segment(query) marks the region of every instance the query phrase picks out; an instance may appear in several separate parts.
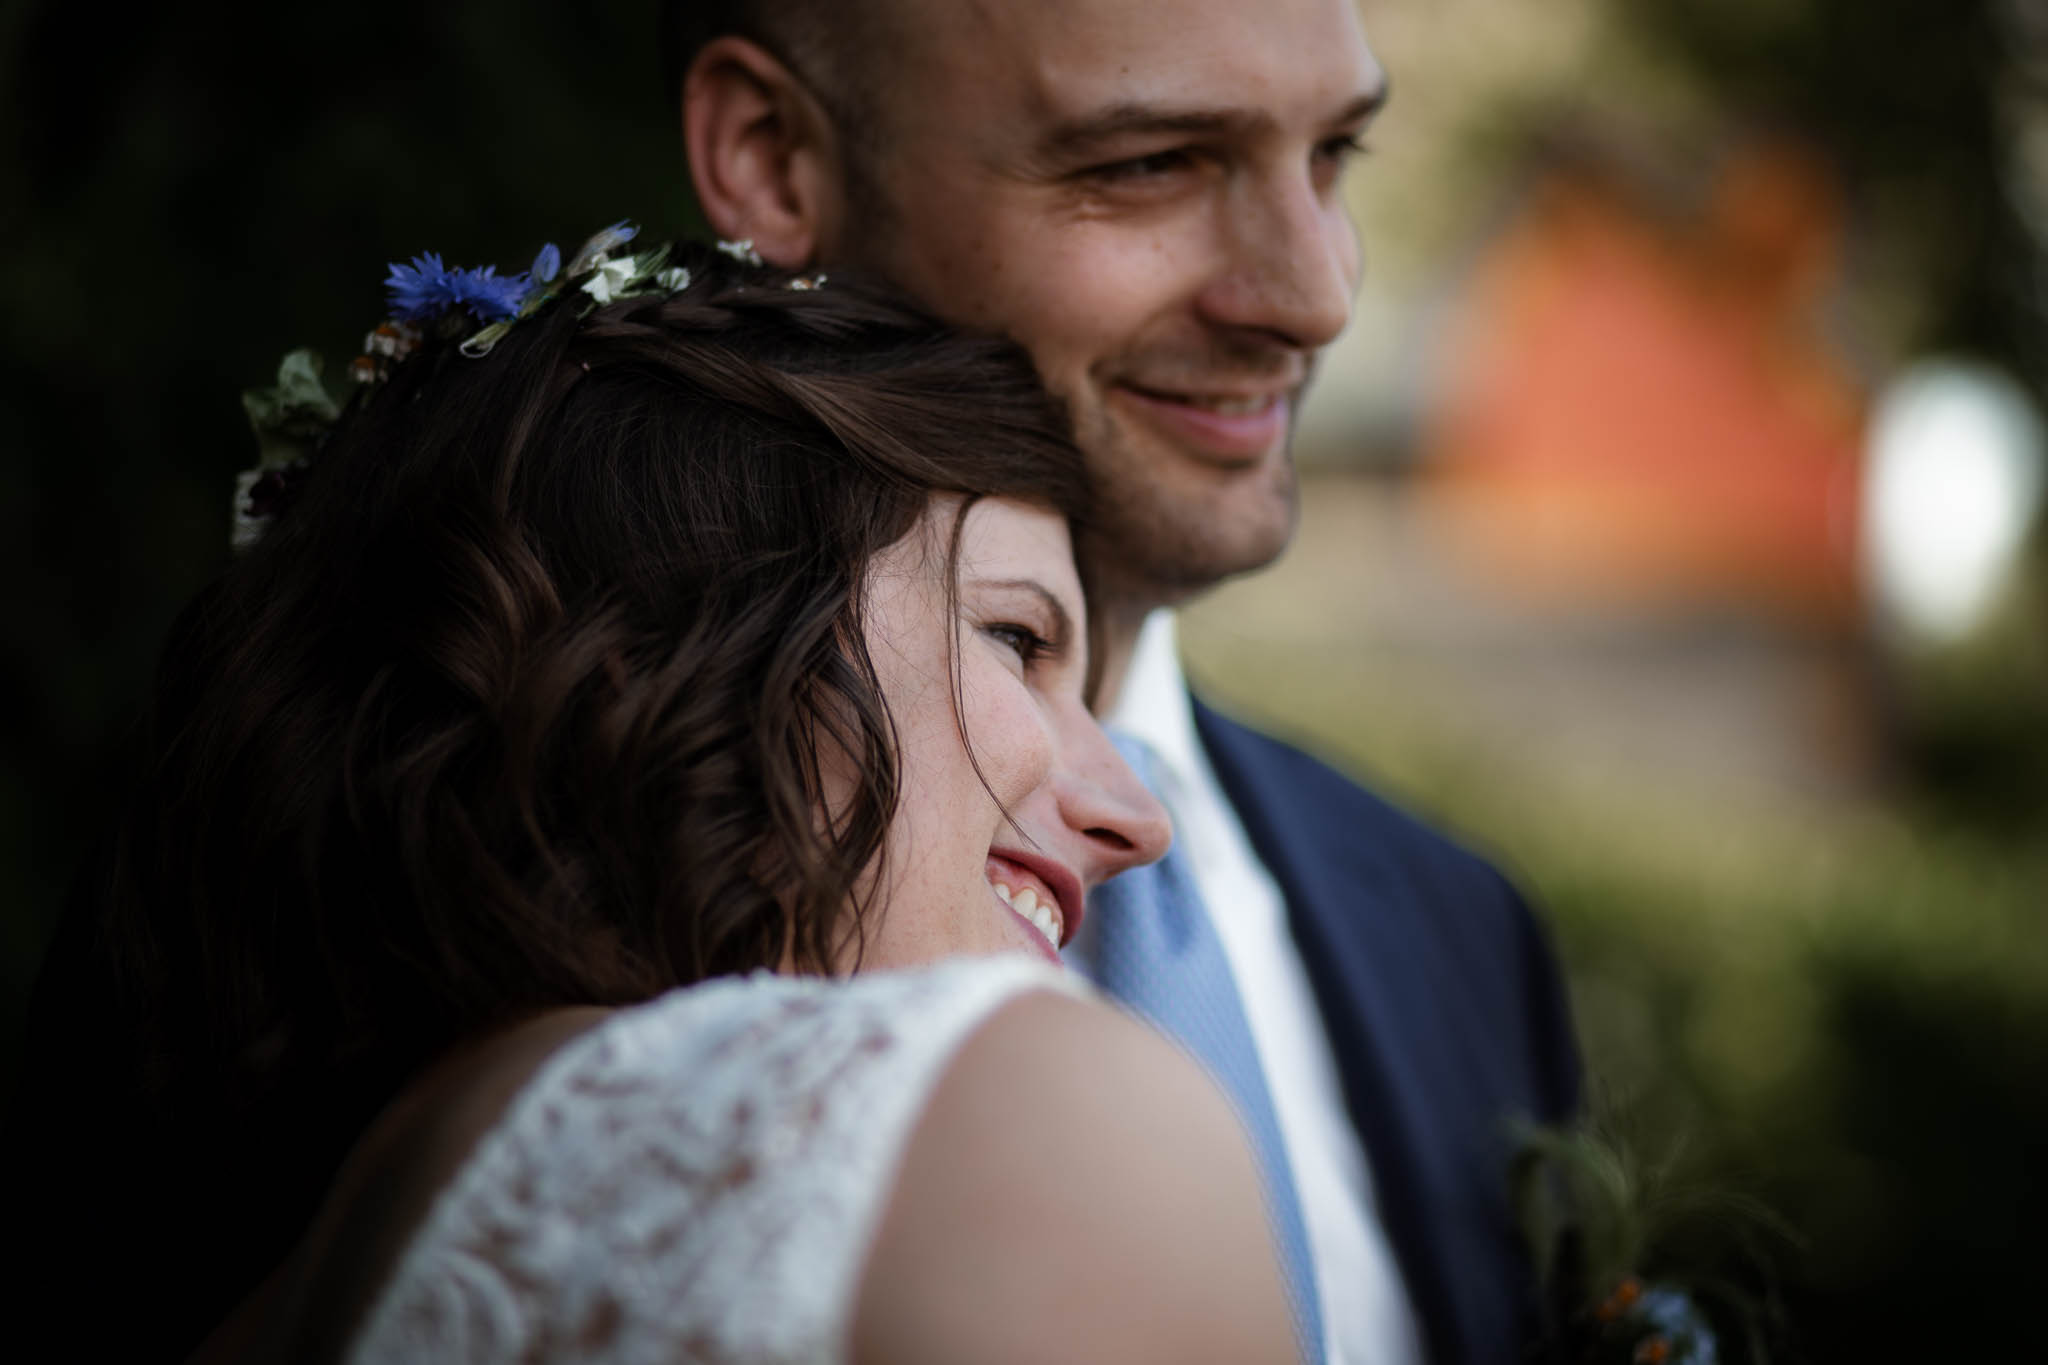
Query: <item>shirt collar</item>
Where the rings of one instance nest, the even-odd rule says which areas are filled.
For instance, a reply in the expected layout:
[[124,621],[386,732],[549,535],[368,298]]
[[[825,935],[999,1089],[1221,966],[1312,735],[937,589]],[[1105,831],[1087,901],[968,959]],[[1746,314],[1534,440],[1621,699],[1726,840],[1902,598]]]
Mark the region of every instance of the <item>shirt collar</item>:
[[1162,777],[1183,789],[1199,784],[1203,766],[1190,698],[1179,657],[1176,613],[1165,608],[1151,612],[1141,629],[1110,723],[1149,746],[1163,769]]

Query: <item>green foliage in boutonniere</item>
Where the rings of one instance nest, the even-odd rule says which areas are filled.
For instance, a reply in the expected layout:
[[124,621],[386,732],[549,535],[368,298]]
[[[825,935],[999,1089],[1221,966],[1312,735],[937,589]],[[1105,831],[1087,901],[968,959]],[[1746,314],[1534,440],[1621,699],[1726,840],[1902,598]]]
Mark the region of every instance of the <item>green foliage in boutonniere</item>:
[[1589,1122],[1569,1128],[1519,1124],[1509,1182],[1518,1222],[1535,1266],[1542,1297],[1543,1336],[1535,1358],[1547,1365],[1769,1365],[1781,1315],[1771,1287],[1773,1254],[1794,1241],[1784,1221],[1756,1199],[1681,1179],[1676,1158],[1646,1165],[1611,1126]]

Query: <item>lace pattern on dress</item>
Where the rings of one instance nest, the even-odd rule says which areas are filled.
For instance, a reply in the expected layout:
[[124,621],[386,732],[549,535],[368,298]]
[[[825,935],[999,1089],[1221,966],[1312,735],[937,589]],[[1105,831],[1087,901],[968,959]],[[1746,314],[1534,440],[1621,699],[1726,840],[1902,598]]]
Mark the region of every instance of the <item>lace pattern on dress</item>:
[[370,1312],[348,1358],[359,1365],[396,1361],[501,1362],[826,1362],[846,1359],[860,1272],[911,1130],[948,1060],[975,1027],[1004,1002],[1033,988],[1080,992],[1080,983],[1030,959],[1004,957],[836,980],[755,975],[687,988],[618,1015],[567,1045],[539,1069],[437,1200]]

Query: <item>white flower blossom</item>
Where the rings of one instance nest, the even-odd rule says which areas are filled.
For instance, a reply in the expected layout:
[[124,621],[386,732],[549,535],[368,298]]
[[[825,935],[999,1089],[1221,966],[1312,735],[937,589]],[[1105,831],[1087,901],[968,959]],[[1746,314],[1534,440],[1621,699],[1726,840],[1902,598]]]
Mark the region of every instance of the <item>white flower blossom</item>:
[[623,295],[626,287],[638,272],[636,258],[630,256],[603,261],[580,287],[599,304],[606,304]]

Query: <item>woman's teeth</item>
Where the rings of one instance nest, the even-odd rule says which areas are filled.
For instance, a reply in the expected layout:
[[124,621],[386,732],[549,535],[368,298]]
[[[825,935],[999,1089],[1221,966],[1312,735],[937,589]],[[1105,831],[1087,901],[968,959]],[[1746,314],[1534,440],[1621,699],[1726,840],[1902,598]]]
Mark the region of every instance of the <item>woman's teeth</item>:
[[999,882],[991,882],[996,895],[1037,929],[1054,948],[1058,948],[1063,930],[1063,918],[1055,902],[1049,901],[1041,902],[1035,889],[1028,887],[1014,893],[1010,887]]

